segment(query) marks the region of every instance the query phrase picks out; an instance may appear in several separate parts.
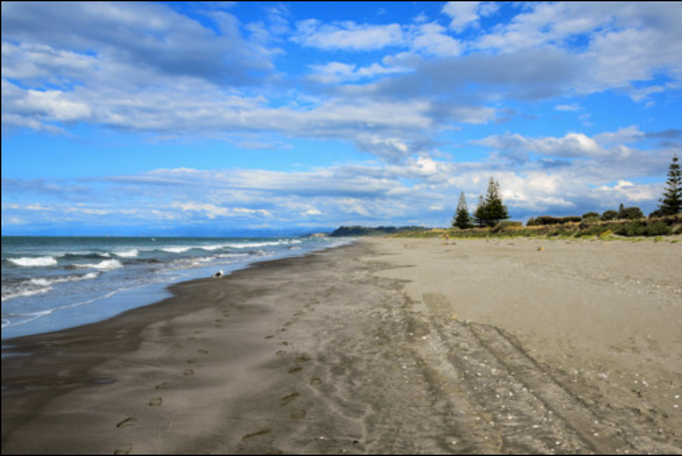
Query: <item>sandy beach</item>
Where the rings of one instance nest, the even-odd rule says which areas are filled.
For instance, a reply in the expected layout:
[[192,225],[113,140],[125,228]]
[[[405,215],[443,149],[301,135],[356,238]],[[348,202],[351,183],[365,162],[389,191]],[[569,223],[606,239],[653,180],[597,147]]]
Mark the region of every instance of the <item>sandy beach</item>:
[[278,453],[639,453],[682,454],[682,243],[643,241],[456,240],[373,239],[296,258],[264,262],[220,279],[204,279],[172,286],[173,298],[92,325],[4,342],[22,355],[2,359],[2,454]]

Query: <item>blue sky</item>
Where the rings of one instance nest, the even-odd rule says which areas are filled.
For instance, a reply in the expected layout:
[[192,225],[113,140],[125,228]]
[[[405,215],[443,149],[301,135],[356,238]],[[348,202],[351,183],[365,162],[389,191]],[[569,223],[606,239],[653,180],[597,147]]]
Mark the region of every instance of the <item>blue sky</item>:
[[49,3],[2,2],[2,234],[219,235],[244,230],[317,230],[352,224],[449,226],[461,191],[472,209],[491,176],[500,182],[503,197],[514,220],[524,220],[533,215],[572,215],[636,205],[648,213],[656,208],[673,154],[682,155],[682,4],[675,2],[626,3],[362,2]]

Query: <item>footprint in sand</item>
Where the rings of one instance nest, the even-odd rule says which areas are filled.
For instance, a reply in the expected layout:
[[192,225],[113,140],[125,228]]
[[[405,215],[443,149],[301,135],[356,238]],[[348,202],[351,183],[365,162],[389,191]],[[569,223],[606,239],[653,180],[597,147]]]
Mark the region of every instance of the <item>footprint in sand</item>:
[[294,374],[302,371],[304,369],[301,367],[296,367],[291,369],[287,372],[290,374]]
[[287,352],[283,350],[279,350],[281,351],[277,351],[276,354],[278,356],[282,356],[286,354]]
[[270,433],[270,429],[265,429],[256,432],[244,435],[241,440],[243,441],[256,437],[266,435]]
[[312,379],[311,377],[310,384],[312,386],[317,386],[321,384],[322,382],[322,380],[318,377],[313,377]]
[[161,390],[166,389],[168,388],[170,384],[167,382],[163,382],[163,383],[156,385],[155,388],[157,390]]
[[184,376],[193,376],[194,374],[194,370],[192,369],[186,369],[183,373]]
[[299,397],[300,397],[300,394],[295,392],[296,393],[293,393],[283,397],[281,400],[282,401],[281,406],[284,406],[288,404]]
[[205,355],[209,353],[209,351],[204,349],[197,349],[196,352]]
[[116,425],[117,428],[124,428],[132,426],[138,421],[137,418],[132,417],[128,417]]
[[303,419],[306,417],[307,413],[306,411],[301,409],[302,410],[297,410],[291,413],[290,418],[298,420]]
[[194,358],[187,360],[187,363],[192,364],[194,364],[198,362],[199,360],[195,358]]
[[188,337],[187,340],[190,341],[196,341],[196,337],[192,336],[190,337]]
[[118,448],[115,450],[114,454],[117,455],[126,455],[131,453],[132,451],[132,443],[129,443],[122,445]]
[[156,407],[161,405],[162,403],[162,398],[160,397],[155,397],[151,399],[148,404],[151,407]]

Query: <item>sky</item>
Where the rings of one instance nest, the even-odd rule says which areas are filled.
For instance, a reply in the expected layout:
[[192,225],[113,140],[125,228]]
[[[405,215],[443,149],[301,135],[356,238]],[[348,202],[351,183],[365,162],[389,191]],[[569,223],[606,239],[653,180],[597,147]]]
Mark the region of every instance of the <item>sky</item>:
[[472,212],[492,177],[497,181],[513,221],[540,215],[572,215],[635,206],[647,213],[657,209],[673,154],[682,155],[682,4],[678,2],[592,2],[544,3],[506,2],[326,2],[228,2],[74,3],[2,2],[2,235],[225,235],[240,232],[313,232],[348,225],[392,225],[449,226],[462,191]]

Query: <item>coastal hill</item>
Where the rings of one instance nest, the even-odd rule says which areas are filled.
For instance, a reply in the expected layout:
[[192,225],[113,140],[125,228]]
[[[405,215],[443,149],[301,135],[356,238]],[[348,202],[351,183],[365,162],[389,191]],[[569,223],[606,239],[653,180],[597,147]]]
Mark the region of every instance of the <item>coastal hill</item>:
[[403,232],[415,232],[428,230],[428,228],[413,226],[395,227],[391,226],[387,227],[382,226],[376,227],[348,226],[341,226],[334,231],[328,236],[333,237],[348,237],[371,236],[378,236],[391,234],[395,234]]

